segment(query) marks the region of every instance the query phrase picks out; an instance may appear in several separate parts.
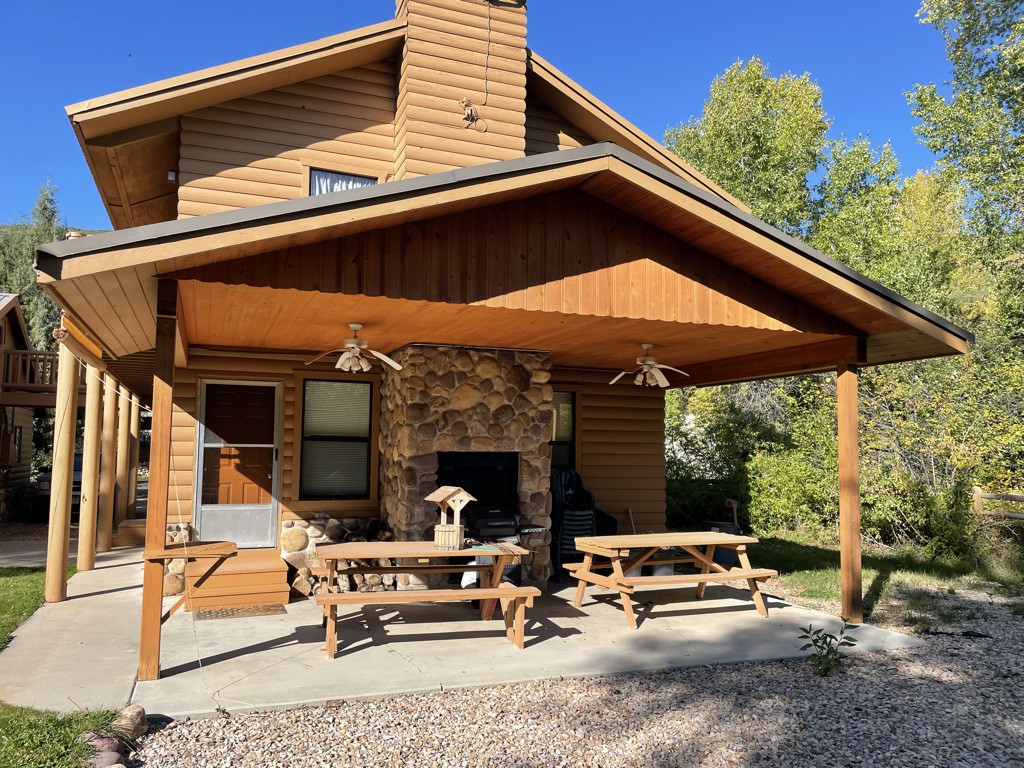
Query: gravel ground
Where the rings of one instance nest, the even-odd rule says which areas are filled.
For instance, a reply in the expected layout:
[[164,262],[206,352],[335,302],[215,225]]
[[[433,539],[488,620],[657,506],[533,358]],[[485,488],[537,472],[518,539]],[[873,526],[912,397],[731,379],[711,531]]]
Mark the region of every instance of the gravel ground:
[[782,662],[693,668],[602,678],[550,680],[484,689],[451,691],[321,707],[172,722],[145,737],[130,764],[135,767],[196,766],[326,766],[339,767],[503,766],[507,768],[595,767],[772,766],[928,766],[947,767],[1024,765],[1024,618],[1020,601],[981,588],[952,594],[932,587],[912,587],[898,599],[917,606],[927,603],[948,622],[931,624],[926,647],[907,651],[854,655],[836,678],[817,678],[806,663]]

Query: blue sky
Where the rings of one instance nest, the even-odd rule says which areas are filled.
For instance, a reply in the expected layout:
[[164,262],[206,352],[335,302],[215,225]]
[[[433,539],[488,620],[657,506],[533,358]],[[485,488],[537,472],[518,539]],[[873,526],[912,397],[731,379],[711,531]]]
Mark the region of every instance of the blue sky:
[[[529,45],[620,113],[661,141],[665,129],[700,113],[711,79],[736,61],[760,55],[774,74],[810,72],[823,89],[825,110],[834,118],[833,136],[867,134],[878,144],[891,139],[906,176],[933,164],[929,152],[918,143],[903,93],[916,83],[945,81],[948,69],[940,34],[917,21],[915,0],[863,0],[859,2],[767,2],[699,3],[688,0],[644,0],[640,2],[529,0]],[[107,0],[99,4],[67,0],[11,0],[0,13],[0,25],[9,31],[0,52],[4,109],[0,123],[0,224],[17,220],[29,212],[40,183],[48,177],[59,187],[58,198],[65,222],[79,228],[106,228],[110,225],[63,109],[66,104],[386,20],[394,16],[393,0],[297,0],[293,2],[182,0],[173,5]]]

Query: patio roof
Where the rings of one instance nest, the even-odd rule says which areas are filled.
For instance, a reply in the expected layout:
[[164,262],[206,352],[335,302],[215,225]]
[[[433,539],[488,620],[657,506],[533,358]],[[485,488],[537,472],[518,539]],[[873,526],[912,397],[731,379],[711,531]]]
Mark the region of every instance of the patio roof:
[[[36,255],[41,281],[111,359],[145,352],[154,346],[156,279],[161,276],[178,276],[204,266],[257,255],[282,248],[294,248],[393,226],[574,189],[600,200],[663,231],[849,328],[846,334],[865,340],[861,363],[871,364],[963,353],[972,337],[970,333],[687,181],[615,145],[603,144],[517,159],[364,188],[117,231],[43,246]],[[701,377],[709,382],[766,375],[757,357],[747,357],[743,364]],[[795,360],[772,375],[824,368]]]

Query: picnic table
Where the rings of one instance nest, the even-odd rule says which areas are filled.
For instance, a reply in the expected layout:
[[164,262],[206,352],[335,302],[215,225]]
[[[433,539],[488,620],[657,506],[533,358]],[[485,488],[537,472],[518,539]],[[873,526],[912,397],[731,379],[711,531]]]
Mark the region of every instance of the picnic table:
[[[522,587],[501,581],[505,568],[530,551],[505,542],[497,545],[451,550],[438,550],[432,542],[367,541],[317,545],[316,555],[326,565],[318,571],[326,588],[315,599],[324,608],[327,627],[327,654],[333,659],[337,648],[337,606],[348,604],[446,602],[481,600],[480,620],[491,620],[497,604],[501,604],[508,638],[520,649],[524,645],[525,607],[532,606],[533,598],[540,595],[540,590],[534,587]],[[480,573],[481,587],[473,589],[415,589],[380,592],[340,592],[335,584],[337,575],[370,574],[444,574],[474,572]],[[478,564],[471,561],[481,557],[493,558],[491,564]],[[349,566],[338,568],[338,560],[349,561]],[[380,565],[382,558],[391,561],[395,565]],[[450,561],[437,563],[438,558]]]
[[[752,568],[746,550],[748,544],[758,543],[755,537],[712,532],[677,532],[673,533],[580,537],[575,540],[577,549],[584,554],[583,562],[563,565],[578,582],[573,605],[580,608],[587,584],[619,591],[628,625],[635,630],[637,626],[631,598],[636,586],[645,585],[669,586],[696,585],[696,599],[702,599],[707,582],[721,583],[733,581],[746,581],[759,615],[768,617],[768,611],[758,584],[778,574],[776,570]],[[669,564],[690,563],[700,568],[700,573],[642,576],[639,570],[644,564]],[[740,566],[731,569],[714,561],[715,552],[720,549],[734,550]],[[685,554],[662,556],[658,555],[671,549],[680,550]],[[611,569],[610,575],[595,572]]]

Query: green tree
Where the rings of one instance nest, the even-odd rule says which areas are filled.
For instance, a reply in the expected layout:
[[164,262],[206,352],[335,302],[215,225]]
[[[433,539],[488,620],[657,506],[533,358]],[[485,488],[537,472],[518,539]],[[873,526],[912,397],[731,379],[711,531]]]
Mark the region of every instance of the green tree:
[[701,116],[666,132],[666,145],[749,206],[754,214],[773,225],[790,232],[801,231],[809,214],[809,177],[824,159],[825,135],[829,125],[821,104],[821,90],[806,73],[800,76],[785,74],[773,79],[764,62],[755,57],[745,64],[738,62],[714,80]]
[[63,240],[68,228],[61,222],[56,199],[56,187],[48,181],[41,186],[30,216],[27,221],[0,229],[0,290],[19,294],[33,346],[40,350],[54,348],[52,333],[59,323],[59,309],[54,301],[38,285],[34,268],[35,249],[42,244]]
[[1004,330],[1017,344],[1024,343],[1024,132],[1024,0],[924,0],[918,15],[924,23],[934,26],[944,37],[952,72],[943,92],[936,84],[917,85],[908,95],[912,113],[921,121],[916,130],[935,155],[940,168],[953,175],[968,189],[972,208],[971,227],[986,240],[981,253],[998,278],[1000,307],[1005,317]]

